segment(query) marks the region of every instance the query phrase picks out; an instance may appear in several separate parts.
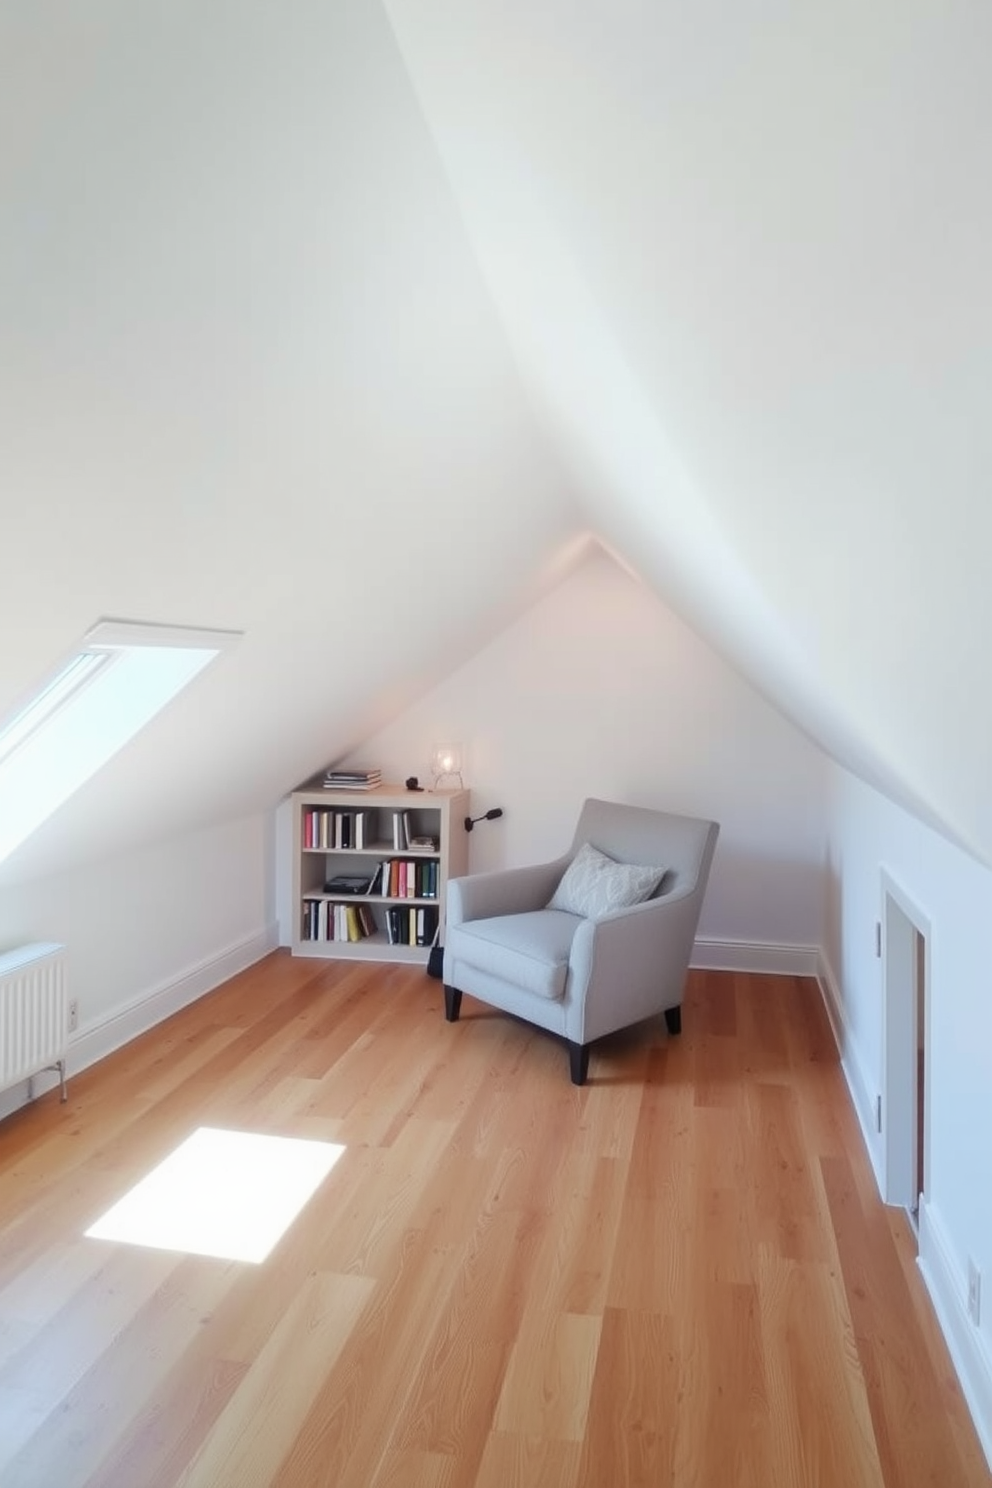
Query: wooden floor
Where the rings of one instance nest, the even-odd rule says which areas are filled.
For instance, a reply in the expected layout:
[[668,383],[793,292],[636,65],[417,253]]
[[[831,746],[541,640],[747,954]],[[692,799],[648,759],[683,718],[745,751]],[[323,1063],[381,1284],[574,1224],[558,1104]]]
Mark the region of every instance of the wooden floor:
[[[0,1125],[0,1481],[4,1488],[239,1488],[332,1485],[336,1488],[618,1488],[626,1484],[713,1488],[954,1488],[991,1482],[916,1268],[907,1221],[880,1206],[815,985],[797,979],[694,972],[687,990],[681,1038],[667,1038],[662,1018],[594,1048],[587,1087],[570,1086],[565,1051],[552,1039],[466,999],[458,1025],[443,1021],[440,984],[411,968],[316,963],[277,954],[72,1082],[67,1107],[51,1095]],[[266,1262],[257,1266],[84,1239],[84,1229],[200,1124],[343,1142],[347,1151]]]

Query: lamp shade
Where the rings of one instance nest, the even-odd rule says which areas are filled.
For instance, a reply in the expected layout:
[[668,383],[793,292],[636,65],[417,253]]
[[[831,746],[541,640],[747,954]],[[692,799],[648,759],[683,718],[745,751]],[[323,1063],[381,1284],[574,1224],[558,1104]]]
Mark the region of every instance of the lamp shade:
[[452,742],[440,742],[433,745],[431,760],[431,767],[435,788],[444,778],[454,778],[462,785],[462,747],[460,743]]

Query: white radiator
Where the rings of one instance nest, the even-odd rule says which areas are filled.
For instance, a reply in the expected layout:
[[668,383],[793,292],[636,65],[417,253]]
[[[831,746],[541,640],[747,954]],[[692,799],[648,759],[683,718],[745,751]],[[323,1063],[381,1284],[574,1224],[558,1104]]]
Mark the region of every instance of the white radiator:
[[66,1100],[65,1063],[68,1029],[68,1013],[64,946],[53,943],[34,943],[0,955],[0,1092],[46,1069],[57,1069],[60,1075],[62,1100]]

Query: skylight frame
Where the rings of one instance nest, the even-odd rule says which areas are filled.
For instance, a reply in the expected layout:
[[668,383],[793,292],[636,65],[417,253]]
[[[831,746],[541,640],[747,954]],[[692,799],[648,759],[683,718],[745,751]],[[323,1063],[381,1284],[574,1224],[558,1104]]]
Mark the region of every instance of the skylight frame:
[[29,744],[34,734],[63,707],[67,706],[76,692],[93,680],[99,670],[115,660],[115,652],[108,649],[88,647],[75,653],[70,661],[56,673],[26,705],[15,713],[0,731],[0,766],[20,748]]
[[86,633],[77,647],[56,665],[29,699],[11,712],[0,731],[0,863],[7,857],[177,696],[196,676],[242,637],[238,631],[102,619]]

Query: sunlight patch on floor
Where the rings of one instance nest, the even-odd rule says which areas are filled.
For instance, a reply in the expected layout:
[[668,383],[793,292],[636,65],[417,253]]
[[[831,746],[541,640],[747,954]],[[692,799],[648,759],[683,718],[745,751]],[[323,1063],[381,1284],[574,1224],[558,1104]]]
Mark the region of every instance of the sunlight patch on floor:
[[323,1142],[201,1127],[85,1232],[88,1237],[256,1263],[264,1260],[344,1152],[344,1146]]

